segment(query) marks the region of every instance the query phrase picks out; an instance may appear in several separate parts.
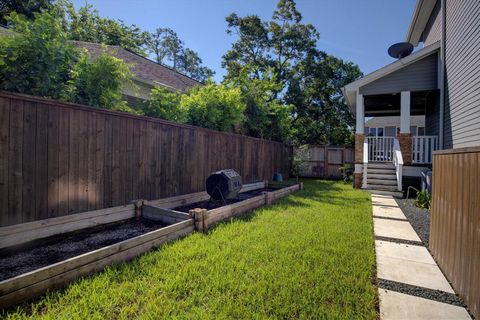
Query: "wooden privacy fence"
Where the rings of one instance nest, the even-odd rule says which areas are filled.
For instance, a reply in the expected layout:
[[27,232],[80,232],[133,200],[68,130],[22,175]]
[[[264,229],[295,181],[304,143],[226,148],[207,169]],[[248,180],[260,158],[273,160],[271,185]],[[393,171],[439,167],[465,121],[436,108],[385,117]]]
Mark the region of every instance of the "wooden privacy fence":
[[476,318],[480,318],[480,180],[480,147],[439,151],[434,152],[433,160],[432,197],[432,209],[430,231],[430,249],[434,257],[456,291],[466,303],[470,310]]
[[226,168],[232,168],[240,173],[245,183],[270,179],[274,173],[280,172],[288,176],[291,147],[281,143],[221,132],[108,110],[61,102],[35,97],[0,91],[0,226],[9,225],[127,204],[136,199],[150,200],[205,190],[204,182],[210,172]]
[[306,177],[337,179],[341,178],[341,173],[339,169],[342,165],[347,164],[353,167],[354,161],[354,148],[349,148],[341,146],[313,145],[309,145],[304,165],[302,165],[301,172],[301,176]]

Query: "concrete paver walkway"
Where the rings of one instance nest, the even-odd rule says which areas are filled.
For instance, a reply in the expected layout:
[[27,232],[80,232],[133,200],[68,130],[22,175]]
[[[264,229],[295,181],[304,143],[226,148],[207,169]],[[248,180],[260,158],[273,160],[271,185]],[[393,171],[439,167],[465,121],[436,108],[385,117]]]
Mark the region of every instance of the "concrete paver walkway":
[[[454,291],[428,251],[421,243],[420,239],[393,198],[389,196],[372,194],[374,229],[375,236],[379,238],[375,242],[377,265],[377,278],[402,284],[428,289],[442,291],[453,295]],[[465,308],[394,291],[379,288],[380,306],[380,319],[471,319]],[[420,245],[404,244],[404,241],[416,242]]]

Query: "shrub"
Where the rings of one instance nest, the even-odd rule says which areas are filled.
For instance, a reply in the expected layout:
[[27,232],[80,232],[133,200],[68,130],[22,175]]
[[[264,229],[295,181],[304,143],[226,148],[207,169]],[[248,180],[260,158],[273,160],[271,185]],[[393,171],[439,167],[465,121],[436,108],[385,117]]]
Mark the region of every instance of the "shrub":
[[187,94],[182,95],[180,100],[181,108],[187,110],[187,122],[193,125],[216,130],[231,132],[240,126],[244,118],[245,103],[243,102],[240,89],[228,87],[224,85],[217,85],[209,80],[206,85],[201,87],[195,87]]
[[415,205],[420,208],[429,210],[431,206],[431,195],[426,190],[424,191],[418,191],[417,194],[415,201]]
[[13,13],[8,17],[9,23],[18,34],[12,37],[0,37],[0,89],[41,96],[55,98],[53,99],[63,98],[68,90],[68,85],[72,69],[78,58],[78,52],[67,42],[67,34],[63,31],[61,21],[55,17],[55,13],[44,12],[35,14],[35,20],[27,20],[23,16]]
[[181,98],[181,94],[177,92],[173,92],[161,87],[157,87],[151,90],[150,97],[150,101],[146,101],[142,109],[144,115],[182,123],[186,122],[187,118],[187,111],[180,103]]
[[348,164],[343,164],[345,165],[340,166],[339,171],[341,172],[342,176],[342,180],[346,183],[352,183],[353,181],[353,173],[352,166]]
[[127,107],[126,103],[122,100],[122,88],[125,86],[133,86],[131,73],[127,64],[120,59],[110,56],[106,51],[94,60],[89,58],[87,54],[82,54],[78,63],[74,66],[72,78],[70,82],[70,89],[69,100],[78,103],[115,110],[127,111],[136,113],[132,109]]

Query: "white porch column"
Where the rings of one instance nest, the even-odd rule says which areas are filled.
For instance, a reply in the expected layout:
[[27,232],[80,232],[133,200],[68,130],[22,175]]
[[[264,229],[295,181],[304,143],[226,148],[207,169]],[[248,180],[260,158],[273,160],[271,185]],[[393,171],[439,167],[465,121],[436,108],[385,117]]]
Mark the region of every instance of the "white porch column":
[[365,120],[364,113],[365,115],[364,108],[364,102],[363,95],[357,92],[356,103],[356,133],[359,134],[364,134],[364,128]]
[[410,133],[410,113],[411,95],[410,91],[402,91],[401,94],[401,108],[400,113],[401,117],[400,126],[400,133]]
[[410,132],[410,119],[411,99],[411,95],[410,91],[401,91],[401,112],[400,130],[399,139],[400,147],[403,159],[404,165],[410,165],[412,161],[412,136]]
[[364,138],[365,140],[364,131],[364,125],[365,121],[364,114],[364,102],[363,95],[359,94],[357,90],[356,105],[356,122],[355,145],[355,160],[354,183],[354,187],[359,189],[362,185],[363,177],[363,160]]

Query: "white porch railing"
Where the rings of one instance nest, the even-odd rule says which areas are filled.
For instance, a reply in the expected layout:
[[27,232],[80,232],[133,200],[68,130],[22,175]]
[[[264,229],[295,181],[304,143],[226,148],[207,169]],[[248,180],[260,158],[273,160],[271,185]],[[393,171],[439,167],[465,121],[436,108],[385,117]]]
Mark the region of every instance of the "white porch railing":
[[366,189],[368,187],[367,182],[367,174],[368,162],[369,146],[368,139],[366,139],[364,140],[363,149],[363,171],[362,188]]
[[438,146],[437,141],[437,136],[414,136],[412,143],[412,162],[419,164],[428,164],[432,163],[433,156],[432,155],[433,151],[437,150]]
[[368,160],[372,162],[378,161],[383,162],[388,162],[393,161],[393,149],[395,137],[365,137],[368,144]]
[[393,152],[393,162],[395,166],[396,171],[397,185],[397,189],[398,191],[402,191],[402,186],[403,166],[403,158],[400,147],[398,139],[394,139]]

